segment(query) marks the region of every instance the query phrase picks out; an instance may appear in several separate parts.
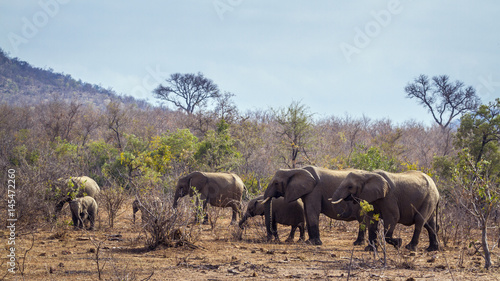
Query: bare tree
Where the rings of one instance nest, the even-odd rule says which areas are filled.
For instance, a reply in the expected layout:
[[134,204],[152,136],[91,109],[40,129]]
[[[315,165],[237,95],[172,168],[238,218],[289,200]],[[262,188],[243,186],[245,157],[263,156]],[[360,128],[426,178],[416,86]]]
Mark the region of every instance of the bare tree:
[[416,98],[420,104],[425,106],[429,110],[437,124],[443,129],[448,128],[454,118],[468,112],[476,109],[480,103],[480,99],[477,95],[475,90],[472,86],[465,87],[464,83],[460,81],[450,82],[447,75],[436,76],[432,77],[432,82],[423,74],[415,79],[413,83],[409,83],[405,88],[408,98]]
[[126,113],[126,110],[124,110],[119,102],[112,101],[107,105],[106,110],[106,120],[108,128],[112,131],[117,143],[117,148],[121,150],[123,146],[122,141],[122,137],[124,128],[128,124],[130,120]]
[[48,103],[41,106],[42,108],[41,121],[46,133],[52,141],[59,137],[63,139],[69,140],[72,129],[80,112],[81,104],[77,102],[73,101],[69,104],[63,102],[58,100],[53,100]]
[[78,130],[81,136],[82,142],[82,146],[85,146],[86,143],[91,136],[101,125],[101,120],[100,112],[95,109],[91,106],[90,105],[82,115],[80,119],[79,129]]
[[199,72],[198,74],[185,74],[175,73],[170,76],[170,78],[166,79],[166,86],[160,84],[153,92],[156,98],[170,102],[176,106],[186,111],[187,113],[192,114],[196,108],[200,106],[208,100],[212,98],[216,98],[220,96],[218,86],[211,80],[203,76],[203,74]]

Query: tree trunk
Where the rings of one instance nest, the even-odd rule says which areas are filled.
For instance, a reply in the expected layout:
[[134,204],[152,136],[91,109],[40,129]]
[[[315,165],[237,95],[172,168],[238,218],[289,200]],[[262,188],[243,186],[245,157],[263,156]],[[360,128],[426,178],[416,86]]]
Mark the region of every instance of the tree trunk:
[[489,269],[491,266],[491,255],[490,250],[488,245],[487,236],[487,225],[485,222],[482,227],[482,247],[484,252],[485,266],[483,266],[487,269]]

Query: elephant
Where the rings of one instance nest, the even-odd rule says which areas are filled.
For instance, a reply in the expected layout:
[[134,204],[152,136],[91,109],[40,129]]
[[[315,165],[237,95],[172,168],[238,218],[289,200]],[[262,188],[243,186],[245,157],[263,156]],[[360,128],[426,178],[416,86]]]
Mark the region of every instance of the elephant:
[[[173,206],[176,209],[178,199],[187,195],[192,196],[195,194],[195,190],[200,195],[199,199],[203,201],[203,210],[206,211],[207,203],[217,207],[232,207],[232,217],[231,224],[237,223],[237,217],[241,212],[241,199],[243,193],[246,189],[243,182],[238,175],[231,173],[212,173],[195,171],[179,179],[176,188]],[[208,215],[206,215],[203,223],[208,223]]]
[[86,220],[90,222],[89,230],[93,230],[96,216],[98,210],[98,206],[94,198],[89,196],[83,196],[85,197],[80,197],[73,200],[69,203],[72,216],[73,224],[75,229],[79,229],[84,228]]
[[[133,213],[133,222],[135,225],[136,216],[136,214],[140,209],[141,213],[142,223],[144,223],[148,222],[151,214],[155,210],[149,210],[149,208],[154,208],[161,211],[163,207],[163,203],[159,197],[156,196],[152,198],[151,202],[144,204],[139,199],[135,199],[132,203]],[[143,200],[147,200],[144,197]]]
[[61,196],[57,201],[58,203],[56,204],[55,211],[56,215],[60,213],[65,203],[68,202],[77,197],[89,196],[95,198],[100,192],[100,188],[96,182],[92,178],[85,176],[79,177],[72,177],[66,180],[58,179],[58,186],[60,189]]
[[[295,232],[297,228],[299,228],[300,236],[299,241],[305,241],[304,230],[305,222],[303,202],[299,199],[290,203],[285,202],[284,196],[278,198],[273,198],[271,202],[272,206],[272,213],[273,231],[267,233],[267,240],[270,241],[274,235],[275,239],[279,241],[276,222],[278,223],[291,226],[291,230],[286,242],[293,242]],[[261,216],[265,214],[265,207],[263,203],[264,196],[260,196],[249,201],[247,207],[246,211],[239,223],[240,228],[242,228],[247,219],[258,215]],[[269,217],[269,214],[265,215]]]
[[[412,251],[416,250],[419,241],[419,237],[423,226],[428,230],[430,244],[426,251],[439,250],[437,235],[437,212],[440,196],[434,181],[427,175],[418,171],[409,171],[401,173],[391,173],[380,170],[372,172],[361,171],[351,172],[332,195],[332,203],[336,204],[345,201],[353,201],[364,200],[373,205],[375,214],[379,214],[383,220],[385,237],[386,242],[398,248],[402,245],[402,238],[392,238],[395,227],[397,223],[409,226],[415,224],[414,233],[411,242],[405,247]],[[378,223],[369,224],[369,239],[371,245],[375,245]],[[365,250],[371,250],[373,246],[367,246]]]
[[[319,218],[320,212],[333,219],[348,221],[358,220],[361,224],[363,218],[360,214],[360,207],[353,204],[343,203],[336,205],[332,205],[329,199],[336,190],[339,185],[352,170],[332,170],[311,166],[294,169],[281,169],[276,172],[264,194],[264,203],[266,203],[266,208],[270,208],[269,198],[284,196],[284,200],[289,203],[301,198],[304,205],[306,224],[309,237],[308,243],[315,245],[322,245],[319,230]],[[365,229],[360,223],[357,240],[353,244],[360,245],[364,243]],[[270,232],[271,226],[271,222],[266,220],[266,227]]]

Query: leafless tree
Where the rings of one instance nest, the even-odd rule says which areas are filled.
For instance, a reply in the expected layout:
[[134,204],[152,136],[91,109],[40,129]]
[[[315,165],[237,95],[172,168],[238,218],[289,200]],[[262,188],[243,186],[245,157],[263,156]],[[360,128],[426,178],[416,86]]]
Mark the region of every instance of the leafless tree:
[[432,81],[425,75],[423,74],[415,79],[413,83],[409,83],[405,88],[408,98],[416,98],[420,104],[425,106],[429,110],[437,124],[439,124],[442,128],[446,128],[450,125],[454,118],[477,108],[480,103],[480,98],[478,97],[474,88],[470,86],[466,87],[463,82],[457,80],[454,83],[449,81],[449,76],[445,75],[436,76],[432,77]]
[[119,102],[112,102],[107,105],[106,110],[106,120],[108,128],[113,131],[114,138],[116,139],[118,149],[122,149],[122,137],[124,128],[129,122],[129,118]]
[[420,104],[425,106],[428,109],[436,123],[440,126],[443,140],[443,145],[441,149],[443,155],[447,155],[450,153],[452,140],[450,125],[455,118],[476,109],[480,103],[480,98],[478,97],[474,88],[470,86],[466,87],[462,81],[450,82],[448,75],[433,76],[431,82],[426,75],[423,74],[415,79],[413,83],[409,83],[405,88],[408,98],[416,98]]
[[53,100],[41,106],[42,111],[41,120],[44,130],[45,129],[46,133],[53,142],[58,136],[59,138],[69,140],[71,131],[73,127],[80,112],[81,104],[78,102],[73,101],[69,104],[67,104],[62,101],[57,100]]
[[196,108],[200,106],[211,98],[216,98],[220,96],[218,86],[211,80],[207,78],[200,72],[197,74],[185,74],[175,73],[170,76],[170,78],[166,79],[166,84],[165,86],[161,84],[153,91],[156,98],[170,102],[179,108],[186,111],[187,113],[192,114]]

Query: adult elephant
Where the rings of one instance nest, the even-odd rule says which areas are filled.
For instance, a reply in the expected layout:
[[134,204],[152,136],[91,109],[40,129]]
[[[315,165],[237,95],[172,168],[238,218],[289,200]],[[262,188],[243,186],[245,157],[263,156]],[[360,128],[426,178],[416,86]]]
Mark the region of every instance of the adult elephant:
[[[333,219],[349,221],[357,220],[361,223],[363,218],[360,215],[360,206],[346,202],[334,205],[329,200],[332,195],[340,184],[352,170],[332,170],[310,166],[297,169],[281,169],[276,172],[264,194],[266,204],[266,208],[270,208],[270,198],[284,196],[286,202],[291,202],[301,198],[303,202],[305,211],[306,223],[310,244],[318,245],[322,244],[319,231],[319,218],[320,212]],[[360,226],[357,239],[353,244],[360,245],[364,243],[365,230]],[[272,223],[266,216],[266,226],[270,232]]]
[[[216,207],[232,207],[232,217],[231,224],[237,223],[237,217],[241,212],[242,205],[241,202],[242,195],[245,187],[241,179],[238,175],[231,173],[212,173],[195,171],[179,179],[176,188],[173,207],[176,208],[178,199],[187,195],[193,196],[195,191],[200,194],[200,199],[203,203],[203,210],[206,211],[207,202]],[[208,222],[208,215],[205,215],[204,223]]]
[[[372,172],[363,172],[361,171],[351,172],[333,194],[332,199],[333,204],[341,203],[347,200],[364,200],[373,205],[374,209],[373,213],[378,213],[383,220],[384,226],[385,240],[396,247],[400,247],[402,243],[401,238],[392,238],[395,227],[398,222],[404,225],[415,225],[414,233],[411,242],[405,247],[410,250],[415,250],[418,244],[421,231],[423,226],[428,230],[430,244],[426,251],[433,251],[439,249],[436,233],[436,218],[433,213],[437,210],[440,195],[433,180],[427,175],[418,171],[410,171],[402,173],[391,173],[379,170]],[[379,224],[369,224],[369,241],[375,245],[377,226]],[[366,250],[370,250],[372,246],[367,246]]]
[[89,196],[95,199],[100,192],[100,188],[96,182],[91,178],[87,176],[82,176],[78,177],[72,177],[66,180],[60,179],[57,184],[57,193],[59,194],[56,205],[55,210],[56,215],[60,213],[65,203],[79,197]]

